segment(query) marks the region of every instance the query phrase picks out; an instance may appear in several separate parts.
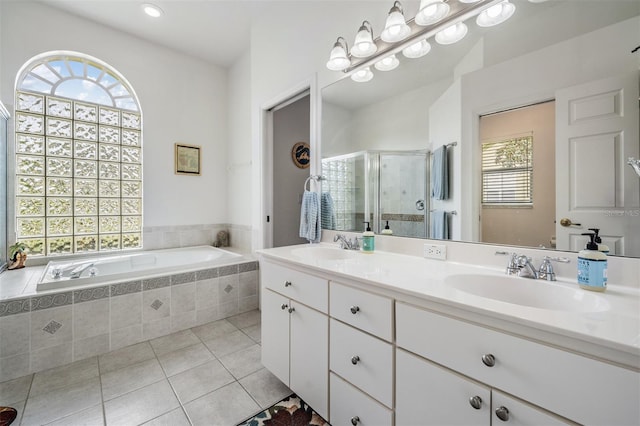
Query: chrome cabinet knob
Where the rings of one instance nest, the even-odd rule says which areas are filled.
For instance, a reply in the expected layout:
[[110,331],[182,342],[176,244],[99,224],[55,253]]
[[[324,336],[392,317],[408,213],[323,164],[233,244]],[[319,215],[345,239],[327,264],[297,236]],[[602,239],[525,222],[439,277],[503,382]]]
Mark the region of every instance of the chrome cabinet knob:
[[356,365],[360,360],[359,356],[356,355],[351,358],[351,363],[354,365]]
[[468,399],[471,406],[475,409],[480,409],[482,405],[482,401],[481,397],[476,395]]
[[509,411],[506,407],[502,406],[500,406],[500,407],[496,409],[495,413],[498,418],[502,421],[506,421],[505,422],[509,420]]
[[485,365],[489,367],[493,367],[495,364],[495,359],[494,355],[490,354],[486,354],[482,356],[482,361]]
[[351,313],[355,315],[356,313],[360,311],[360,308],[357,306],[351,306],[350,309]]
[[350,419],[352,425],[355,426],[360,422],[360,420],[358,416],[355,416]]
[[284,310],[288,308],[288,305],[286,304],[282,304],[281,307],[282,310]]
[[288,310],[289,313],[291,313],[295,311],[295,308],[294,307],[290,307]]
[[285,281],[284,286],[287,287],[291,286],[292,284],[292,282],[290,281]]

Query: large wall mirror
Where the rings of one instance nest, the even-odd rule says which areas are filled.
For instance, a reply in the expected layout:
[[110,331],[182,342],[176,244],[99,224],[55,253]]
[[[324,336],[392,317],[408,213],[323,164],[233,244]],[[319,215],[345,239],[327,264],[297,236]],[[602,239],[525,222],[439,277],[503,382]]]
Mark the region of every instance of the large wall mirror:
[[[322,89],[321,155],[324,192],[331,194],[335,218],[324,227],[347,231],[363,231],[362,221],[371,221],[375,232],[381,232],[388,222],[393,235],[447,239],[577,251],[583,249],[590,228],[599,228],[602,240],[614,255],[640,257],[640,178],[627,163],[628,157],[640,157],[639,75],[640,52],[631,53],[640,44],[640,3],[636,0],[553,0],[545,2],[511,0],[516,6],[514,17],[497,27],[483,29],[470,22],[468,35],[456,44],[443,46],[430,39],[432,50],[420,59],[408,59],[399,54],[400,67],[388,72],[374,70],[374,79],[360,84],[347,76]],[[448,176],[444,197],[442,193],[443,178]]]

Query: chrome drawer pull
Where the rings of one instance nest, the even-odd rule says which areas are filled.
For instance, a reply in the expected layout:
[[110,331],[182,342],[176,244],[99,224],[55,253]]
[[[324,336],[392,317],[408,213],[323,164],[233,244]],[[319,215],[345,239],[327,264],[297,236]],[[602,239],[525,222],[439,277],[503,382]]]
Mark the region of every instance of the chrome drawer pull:
[[291,286],[292,285],[291,281],[285,281],[284,286],[287,287]]
[[496,416],[502,421],[506,421],[505,422],[509,420],[509,411],[506,407],[502,406],[500,406],[495,412]]
[[493,367],[495,364],[495,359],[494,355],[490,354],[486,354],[482,356],[482,361],[485,365],[489,367]]
[[295,308],[294,307],[290,307],[288,310],[289,313],[291,313],[295,311]]
[[356,365],[360,360],[359,356],[356,355],[351,358],[351,363],[354,365]]
[[355,315],[356,313],[360,311],[360,308],[357,306],[351,306],[350,309],[351,313]]
[[282,304],[281,307],[282,310],[284,310],[288,308],[288,305],[286,304]]
[[476,396],[471,397],[469,400],[470,405],[475,409],[480,409],[482,405],[482,401],[481,397],[476,395]]
[[355,416],[350,419],[352,425],[355,426],[360,422],[360,420],[358,416]]

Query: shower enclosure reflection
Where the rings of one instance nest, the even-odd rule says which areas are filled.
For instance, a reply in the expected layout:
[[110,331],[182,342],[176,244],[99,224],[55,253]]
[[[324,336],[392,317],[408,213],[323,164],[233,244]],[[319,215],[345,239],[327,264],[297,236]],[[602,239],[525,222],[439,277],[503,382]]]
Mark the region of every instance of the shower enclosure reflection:
[[[323,220],[323,228],[345,231],[364,231],[364,222],[368,220],[374,233],[381,233],[387,222],[394,235],[427,238],[429,204],[428,197],[428,153],[424,151],[363,151],[322,159],[322,191],[331,195],[334,205],[330,208],[323,204],[323,211],[334,210],[336,222]],[[323,197],[322,202],[327,203],[327,197]]]

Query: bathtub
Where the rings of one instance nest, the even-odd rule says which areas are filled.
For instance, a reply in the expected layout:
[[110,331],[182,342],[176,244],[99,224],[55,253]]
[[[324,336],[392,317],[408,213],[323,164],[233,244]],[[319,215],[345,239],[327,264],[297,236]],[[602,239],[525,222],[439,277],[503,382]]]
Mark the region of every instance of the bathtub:
[[49,262],[37,283],[37,291],[45,290],[64,289],[91,286],[102,283],[126,280],[132,280],[161,275],[169,273],[174,274],[235,263],[244,256],[209,246],[198,246],[173,249],[147,251],[99,257],[89,257],[71,260],[53,261]]

